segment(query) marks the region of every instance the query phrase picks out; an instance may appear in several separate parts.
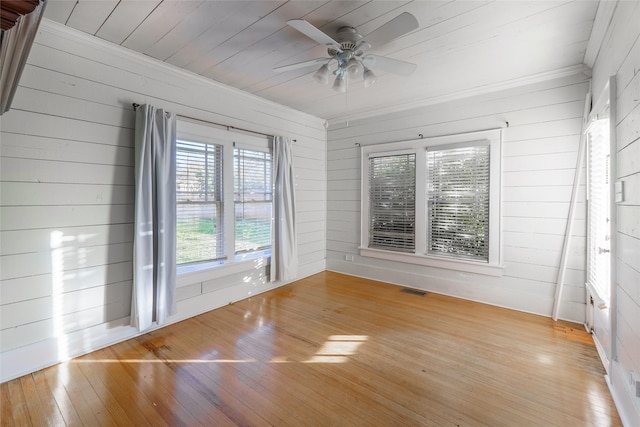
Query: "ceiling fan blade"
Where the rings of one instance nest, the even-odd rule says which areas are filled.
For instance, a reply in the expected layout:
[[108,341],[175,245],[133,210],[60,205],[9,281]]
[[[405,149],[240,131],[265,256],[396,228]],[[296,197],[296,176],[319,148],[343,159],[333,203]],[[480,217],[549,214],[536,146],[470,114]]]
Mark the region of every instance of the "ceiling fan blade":
[[406,11],[381,26],[364,37],[360,43],[362,46],[362,50],[366,50],[371,47],[379,47],[393,40],[420,27],[416,17]]
[[322,63],[326,63],[333,58],[317,58],[315,59],[297,63],[290,64],[273,68],[273,71],[279,72],[283,72],[292,70],[297,69],[309,67]]
[[416,64],[385,57],[374,55],[368,55],[362,58],[362,63],[368,68],[370,68],[375,71],[380,70],[389,72],[405,76],[411,75],[416,70],[417,66]]
[[291,20],[287,21],[287,24],[305,35],[318,43],[336,50],[339,52],[342,52],[340,43],[339,43],[317,28],[305,20],[298,19],[296,20]]

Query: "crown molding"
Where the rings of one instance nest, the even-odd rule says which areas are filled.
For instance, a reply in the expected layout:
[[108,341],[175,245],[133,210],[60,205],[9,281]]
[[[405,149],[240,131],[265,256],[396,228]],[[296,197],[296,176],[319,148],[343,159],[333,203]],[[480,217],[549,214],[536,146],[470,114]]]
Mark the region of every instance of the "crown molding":
[[47,33],[62,38],[83,44],[88,47],[119,56],[136,64],[153,67],[167,73],[172,74],[179,78],[190,80],[216,90],[225,92],[233,96],[243,98],[249,102],[261,104],[268,109],[276,109],[305,118],[307,120],[320,122],[319,127],[326,128],[324,119],[266,99],[227,85],[146,55],[64,25],[43,17],[37,33]]
[[358,112],[350,115],[333,118],[328,119],[329,129],[334,129],[339,128],[342,123],[385,115],[448,102],[472,97],[542,82],[559,78],[566,77],[582,73],[589,77],[591,76],[591,69],[583,64],[571,66],[523,77],[463,90],[444,95],[440,95],[419,100],[379,109]]

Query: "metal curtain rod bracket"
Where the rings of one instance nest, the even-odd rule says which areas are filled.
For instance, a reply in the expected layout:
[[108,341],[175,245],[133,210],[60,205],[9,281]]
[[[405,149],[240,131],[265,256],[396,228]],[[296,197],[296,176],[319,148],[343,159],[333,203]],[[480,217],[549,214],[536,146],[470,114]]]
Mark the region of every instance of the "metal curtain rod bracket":
[[[181,118],[182,118],[201,122],[214,125],[223,127],[227,129],[227,131],[234,130],[251,133],[270,138],[274,136],[268,134],[247,129],[237,127],[225,124],[218,123],[210,121],[192,117],[179,114],[176,115]],[[140,106],[140,104],[132,103],[134,111]],[[292,139],[293,142],[297,142],[297,139]]]

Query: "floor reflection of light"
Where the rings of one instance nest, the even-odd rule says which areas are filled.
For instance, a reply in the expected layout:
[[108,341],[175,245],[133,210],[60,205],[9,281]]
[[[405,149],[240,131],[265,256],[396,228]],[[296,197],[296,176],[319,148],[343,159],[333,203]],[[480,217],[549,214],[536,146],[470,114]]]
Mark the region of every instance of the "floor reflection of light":
[[63,244],[65,240],[64,234],[60,231],[53,231],[50,236],[51,256],[52,295],[53,336],[57,339],[58,351],[58,360],[63,361],[69,359],[68,350],[68,340],[65,334],[63,320],[62,321],[63,311],[64,275],[64,249]]
[[147,364],[162,364],[166,363],[183,364],[224,364],[247,363],[253,363],[257,361],[256,359],[217,359],[213,360],[207,359],[161,359],[157,360],[135,359],[81,359],[71,360],[72,363],[83,364],[90,364],[99,363],[103,364],[116,363]]
[[553,360],[552,357],[546,354],[538,354],[537,357],[539,362],[546,365],[550,365],[553,364]]
[[368,338],[367,336],[359,335],[331,335],[323,345],[306,363],[344,363],[348,361],[348,356],[355,354],[357,350]]
[[606,408],[608,404],[603,397],[600,390],[593,383],[589,383],[589,389],[587,395],[589,403],[589,408],[591,411],[594,420],[593,425],[602,426],[609,425],[610,418],[604,413],[602,408]]

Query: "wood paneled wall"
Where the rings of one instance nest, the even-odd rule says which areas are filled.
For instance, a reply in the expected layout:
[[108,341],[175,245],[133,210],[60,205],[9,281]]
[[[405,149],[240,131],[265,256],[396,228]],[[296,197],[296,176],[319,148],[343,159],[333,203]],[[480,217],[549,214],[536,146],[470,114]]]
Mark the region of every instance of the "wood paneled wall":
[[[325,270],[326,164],[326,138],[325,121],[181,71],[44,19],[31,53],[11,110],[1,117],[2,136],[1,181],[1,251],[0,344],[3,381],[71,356],[81,354],[133,335],[135,331],[128,326],[132,277],[134,122],[132,103],[149,103],[182,115],[270,134],[291,136],[297,140],[294,147],[300,268],[300,278]],[[185,318],[274,287],[264,279],[265,267],[249,263],[244,268],[216,271],[215,276],[197,275],[179,279],[179,313],[173,320]]]
[[616,204],[617,220],[616,270],[617,274],[616,294],[617,326],[616,348],[618,359],[612,366],[613,393],[622,418],[630,425],[640,425],[640,397],[636,396],[635,384],[629,381],[630,372],[634,374],[635,381],[640,383],[640,24],[640,1],[618,1],[593,68],[593,92],[596,97],[601,94],[610,76],[616,75],[616,108],[617,180],[624,182],[624,202]]
[[[534,313],[551,316],[552,307],[576,164],[585,98],[589,85],[588,77],[580,74],[438,105],[345,123],[333,123],[328,132],[328,178],[327,269],[414,287]],[[502,251],[504,262],[504,274],[501,278],[361,257],[358,253],[360,222],[360,149],[356,146],[412,139],[465,132],[505,126],[507,121],[510,126],[503,131],[502,190]],[[585,193],[584,179],[580,187],[573,241],[568,258],[568,268],[559,317],[569,320],[583,322],[585,309]],[[354,261],[345,260],[353,255]]]

